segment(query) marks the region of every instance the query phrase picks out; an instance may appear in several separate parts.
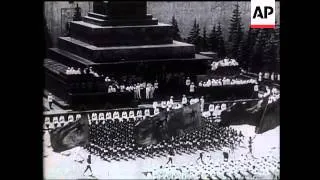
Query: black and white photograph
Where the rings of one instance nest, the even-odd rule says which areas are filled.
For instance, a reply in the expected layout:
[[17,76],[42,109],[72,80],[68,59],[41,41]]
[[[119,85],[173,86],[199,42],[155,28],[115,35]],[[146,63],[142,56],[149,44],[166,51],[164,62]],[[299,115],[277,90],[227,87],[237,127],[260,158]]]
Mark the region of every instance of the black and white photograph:
[[199,179],[236,180],[261,179],[280,180],[280,1],[265,0],[273,5],[257,6],[262,0],[251,1],[47,1],[43,3],[44,28],[46,45],[46,57],[43,62],[45,85],[43,91],[42,153],[44,179]]

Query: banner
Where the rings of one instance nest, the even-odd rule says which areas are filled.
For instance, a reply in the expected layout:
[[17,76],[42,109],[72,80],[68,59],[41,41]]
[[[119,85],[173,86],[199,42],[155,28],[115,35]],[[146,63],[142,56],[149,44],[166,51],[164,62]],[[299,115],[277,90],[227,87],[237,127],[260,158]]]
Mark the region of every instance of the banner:
[[173,136],[177,136],[183,134],[188,129],[199,127],[201,124],[201,117],[200,102],[192,105],[187,106],[177,109],[173,109],[169,111],[165,109],[161,110],[158,115],[151,117],[147,117],[146,119],[139,122],[135,125],[134,133],[136,142],[141,145],[145,145],[150,144],[157,143],[162,140],[171,138]]
[[277,101],[267,105],[264,113],[256,129],[256,133],[259,134],[263,133],[280,125],[280,99],[277,100]]
[[88,143],[89,130],[88,117],[88,116],[83,114],[81,118],[77,121],[68,123],[67,125],[55,129],[50,132],[50,139],[52,147],[54,152],[61,152],[66,150],[71,149],[77,146],[82,146]]
[[272,103],[268,103],[269,96],[264,98],[257,101],[247,102],[248,103],[243,102],[239,102],[235,104],[231,107],[221,113],[221,120],[220,124],[223,126],[248,124],[251,125],[256,126],[256,133],[260,134],[274,128],[280,124],[280,99]]

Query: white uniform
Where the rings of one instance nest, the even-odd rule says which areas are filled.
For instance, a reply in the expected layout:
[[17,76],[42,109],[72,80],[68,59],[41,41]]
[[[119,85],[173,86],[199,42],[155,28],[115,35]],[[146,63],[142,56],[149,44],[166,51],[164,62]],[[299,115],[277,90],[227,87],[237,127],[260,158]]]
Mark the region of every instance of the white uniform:
[[168,107],[167,106],[166,101],[162,101],[161,103],[161,107],[164,108]]
[[189,86],[191,83],[191,81],[188,77],[186,81],[186,86]]
[[214,104],[210,104],[209,107],[209,112],[212,112],[210,113],[214,112],[214,107],[215,109]]
[[155,100],[153,103],[153,107],[154,109],[158,107],[158,104]]
[[51,128],[50,125],[51,127],[50,118],[51,117],[45,117],[44,124],[44,128],[43,126],[44,129]]
[[147,86],[146,89],[146,99],[150,99],[150,90],[151,92],[150,86]]
[[134,111],[129,111],[129,118],[135,118],[135,115]]
[[154,95],[155,87],[151,85],[150,88],[150,98],[153,99]]
[[53,118],[53,124],[57,124],[57,127],[60,127],[59,120],[58,122],[58,117],[56,116],[54,117]]
[[204,98],[201,98],[200,101],[201,112],[205,111],[204,110]]
[[182,105],[187,104],[188,101],[186,97],[184,96],[182,99],[182,104],[184,104]]
[[102,120],[104,120],[104,113],[99,113],[99,118],[100,122]]
[[74,120],[74,116],[72,115],[68,115],[68,122],[73,122]]
[[127,113],[126,111],[123,111],[121,117],[122,115],[122,119],[127,119],[128,118]]
[[140,99],[141,99],[141,94],[140,93],[141,89],[140,85],[138,85],[136,86],[137,98]]
[[139,110],[137,112],[137,117],[142,117],[142,112],[143,111]]
[[150,116],[150,110],[149,109],[145,109],[144,114],[146,116]]
[[159,108],[155,108],[154,111],[154,115],[160,114],[159,113]]
[[[81,114],[76,114],[76,120],[79,120],[81,118]],[[68,119],[68,121],[69,121],[69,120]]]
[[119,116],[119,112],[117,111],[116,110],[113,114],[113,119],[119,119],[120,117]]
[[111,120],[112,119],[112,115],[111,112],[107,112],[106,115],[106,120]]
[[192,84],[190,86],[190,91],[191,93],[195,92],[195,86],[196,85]]
[[48,102],[53,102],[53,96],[52,95],[48,95]]

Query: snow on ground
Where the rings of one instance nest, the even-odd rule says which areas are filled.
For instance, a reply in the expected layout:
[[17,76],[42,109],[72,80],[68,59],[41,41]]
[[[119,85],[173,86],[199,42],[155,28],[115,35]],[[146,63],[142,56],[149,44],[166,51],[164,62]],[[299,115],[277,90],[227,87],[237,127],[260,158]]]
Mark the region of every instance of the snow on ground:
[[[158,157],[132,160],[124,161],[126,160],[108,162],[100,159],[100,158],[92,154],[92,166],[93,174],[96,179],[146,179],[155,178],[159,175],[159,166],[168,167],[166,164],[168,160],[168,157]],[[86,162],[82,164],[74,160],[86,158],[88,154],[88,152],[79,147],[60,153],[53,152],[49,142],[50,141],[49,134],[45,132],[44,139],[44,160],[44,179],[80,179],[84,178],[89,179],[95,179],[89,176],[90,172],[88,171],[84,176],[83,173],[86,167]],[[267,156],[273,157],[278,161],[280,161],[279,155],[280,147],[280,130],[279,126],[262,134],[254,134],[255,127],[248,125],[240,125],[238,126],[230,126],[233,128],[241,131],[246,138],[244,144],[229,155],[229,160],[242,160],[243,156],[244,155],[248,154],[247,141],[249,136],[253,137],[256,136],[253,142],[253,154],[255,158],[259,158]],[[199,168],[201,163],[197,159],[202,151],[198,149],[195,153],[189,154],[174,155],[173,160],[173,164],[169,166],[181,167],[184,166],[190,169],[197,167],[201,172],[206,170]],[[212,151],[208,152],[204,151],[204,160],[205,164],[215,163],[219,165],[223,164],[223,156],[222,151]],[[163,177],[169,177],[170,172],[162,171],[160,174]],[[186,176],[185,178],[198,178],[197,174]],[[208,171],[216,171],[216,169],[205,169]],[[149,173],[146,175],[142,172],[153,172],[153,174]]]

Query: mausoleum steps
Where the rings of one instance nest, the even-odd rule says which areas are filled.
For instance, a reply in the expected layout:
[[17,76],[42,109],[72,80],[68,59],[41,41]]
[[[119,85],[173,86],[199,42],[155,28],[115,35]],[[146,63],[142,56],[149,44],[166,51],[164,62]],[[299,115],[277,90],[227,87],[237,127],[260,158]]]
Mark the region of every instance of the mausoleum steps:
[[74,21],[70,23],[70,31],[71,37],[85,42],[89,44],[101,47],[106,46],[115,46],[132,45],[130,46],[139,45],[148,45],[165,44],[169,44],[173,42],[173,32],[172,25],[161,23],[155,25],[117,26],[99,26],[84,22],[85,21]]
[[[91,17],[99,19],[107,20],[108,18],[108,16],[104,14],[95,13],[93,12],[88,12],[88,16]],[[146,17],[146,19],[152,19],[152,15],[151,14],[147,14]]]
[[108,16],[103,14],[96,13],[92,12],[88,12],[88,16],[91,17],[101,19],[108,19]]
[[44,61],[44,67],[57,74],[66,75],[66,71],[68,67],[69,66],[63,65],[65,64],[60,63],[48,58],[45,58]]
[[68,51],[94,62],[114,62],[126,60],[133,60],[156,59],[181,58],[195,58],[195,50],[194,45],[189,44],[181,42],[175,41],[171,44],[151,45],[129,46],[103,47],[94,46],[82,41],[80,41],[71,37],[60,37],[58,40],[58,47],[63,50]]
[[50,58],[56,60],[57,62],[62,63],[68,66],[73,67],[85,68],[86,67],[95,65],[95,63],[79,56],[67,51],[57,48],[50,48],[48,51],[47,55],[49,59]]
[[116,26],[121,25],[125,26],[136,25],[154,25],[158,24],[158,20],[156,18],[146,19],[129,19],[131,20],[123,19],[111,19],[113,20],[106,19],[106,20],[89,16],[85,16],[81,19],[84,21],[88,23],[89,23],[101,26]]

